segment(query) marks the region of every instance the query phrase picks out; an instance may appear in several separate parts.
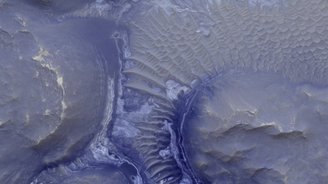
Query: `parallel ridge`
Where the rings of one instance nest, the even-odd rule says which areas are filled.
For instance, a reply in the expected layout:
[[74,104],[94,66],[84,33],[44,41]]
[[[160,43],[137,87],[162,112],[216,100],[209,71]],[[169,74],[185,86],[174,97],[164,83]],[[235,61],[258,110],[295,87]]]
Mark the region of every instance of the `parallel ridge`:
[[136,141],[140,152],[143,156],[146,173],[154,182],[159,183],[177,183],[181,180],[182,174],[180,169],[178,166],[176,161],[171,154],[167,155],[161,155],[161,150],[166,150],[170,143],[170,135],[168,131],[163,131],[162,127],[164,125],[158,118],[148,122],[140,122],[137,127],[143,132],[143,136],[137,137]]
[[[323,78],[327,77],[326,61],[328,57],[327,49],[328,33],[328,2],[323,0],[315,0],[310,2],[303,0],[291,0],[282,7],[262,8],[253,7],[249,4],[231,3],[235,1],[222,1],[227,3],[208,3],[208,25],[201,23],[198,17],[203,13],[194,13],[194,9],[182,12],[173,12],[157,7],[150,10],[146,15],[137,18],[133,23],[130,38],[132,56],[128,58],[136,62],[142,73],[152,79],[161,79],[163,86],[166,80],[173,79],[187,86],[195,79],[202,79],[210,75],[215,75],[223,69],[233,67],[249,68],[254,70],[269,71],[277,71],[294,80],[306,80],[320,83]],[[195,0],[188,2],[196,8],[205,6],[203,1]],[[320,69],[324,72],[316,72]]]
[[[168,131],[162,128],[164,120],[170,122],[175,122],[171,118],[174,113],[174,107],[166,92],[167,80],[173,80],[182,85],[192,88],[195,81],[200,81],[218,75],[220,71],[232,68],[245,68],[257,71],[267,71],[278,72],[292,80],[319,83],[326,83],[328,72],[327,62],[328,56],[327,46],[328,40],[328,1],[322,0],[316,0],[309,2],[304,0],[290,1],[286,4],[268,8],[247,3],[231,3],[235,1],[224,1],[220,5],[219,1],[210,1],[190,0],[186,11],[176,11],[169,7],[162,8],[156,7],[134,21],[131,26],[130,42],[131,56],[125,59],[134,62],[134,67],[127,67],[123,70],[128,80],[122,84],[126,87],[154,97],[158,100],[159,107],[150,113],[148,122],[136,122],[143,135],[137,138],[137,148],[143,156],[143,161],[150,178],[156,182],[177,183],[182,179],[181,170],[173,157],[164,158],[159,155],[159,151],[169,146],[170,138]],[[204,13],[208,13],[202,19],[198,17]],[[194,12],[199,7],[201,13]],[[208,24],[202,24],[201,21],[208,21]]]

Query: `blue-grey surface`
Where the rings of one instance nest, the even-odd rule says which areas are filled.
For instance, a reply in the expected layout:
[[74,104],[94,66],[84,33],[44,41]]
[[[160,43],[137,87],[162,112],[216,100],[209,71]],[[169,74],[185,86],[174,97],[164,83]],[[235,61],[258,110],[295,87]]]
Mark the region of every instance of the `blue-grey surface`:
[[200,183],[228,184],[328,184],[328,123],[328,0],[244,0],[69,0],[0,0],[0,183],[17,184],[84,184],[167,183],[177,184]]

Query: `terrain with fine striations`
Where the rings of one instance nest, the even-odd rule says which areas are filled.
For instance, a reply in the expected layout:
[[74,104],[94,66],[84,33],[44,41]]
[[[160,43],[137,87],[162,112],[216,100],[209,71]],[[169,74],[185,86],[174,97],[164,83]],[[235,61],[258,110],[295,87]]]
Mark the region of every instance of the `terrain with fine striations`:
[[244,1],[230,0],[139,0],[25,0],[0,0],[0,183],[16,184],[85,183],[133,183],[186,184],[190,183],[237,184],[319,184],[328,183],[327,133],[328,129],[328,2],[324,0],[248,0]]

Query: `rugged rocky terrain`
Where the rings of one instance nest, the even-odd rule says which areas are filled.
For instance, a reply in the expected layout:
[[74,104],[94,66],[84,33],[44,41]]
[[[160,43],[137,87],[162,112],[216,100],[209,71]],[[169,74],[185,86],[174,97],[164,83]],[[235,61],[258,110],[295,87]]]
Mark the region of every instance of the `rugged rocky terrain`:
[[27,184],[69,183],[84,184],[166,183],[261,184],[328,184],[328,148],[325,144],[328,140],[328,2],[324,0],[249,0],[243,1],[229,0],[90,0],[0,0],[0,183]]

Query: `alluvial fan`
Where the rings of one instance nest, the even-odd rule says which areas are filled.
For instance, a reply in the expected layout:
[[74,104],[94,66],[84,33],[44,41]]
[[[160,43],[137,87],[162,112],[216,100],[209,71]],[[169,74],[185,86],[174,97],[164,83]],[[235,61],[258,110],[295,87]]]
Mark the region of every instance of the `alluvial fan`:
[[[327,102],[326,89],[328,73],[327,52],[328,25],[327,16],[328,2],[323,0],[307,1],[303,0],[275,1],[204,1],[194,0],[192,1],[153,1],[145,3],[149,8],[141,13],[137,13],[129,24],[128,48],[125,52],[125,60],[123,64],[122,89],[112,134],[121,150],[141,164],[147,178],[156,183],[177,183],[187,181],[217,183],[324,183],[327,179],[326,152],[324,131],[327,131]],[[188,117],[180,111],[180,105],[190,98],[195,99]],[[179,145],[182,141],[184,146]]]

